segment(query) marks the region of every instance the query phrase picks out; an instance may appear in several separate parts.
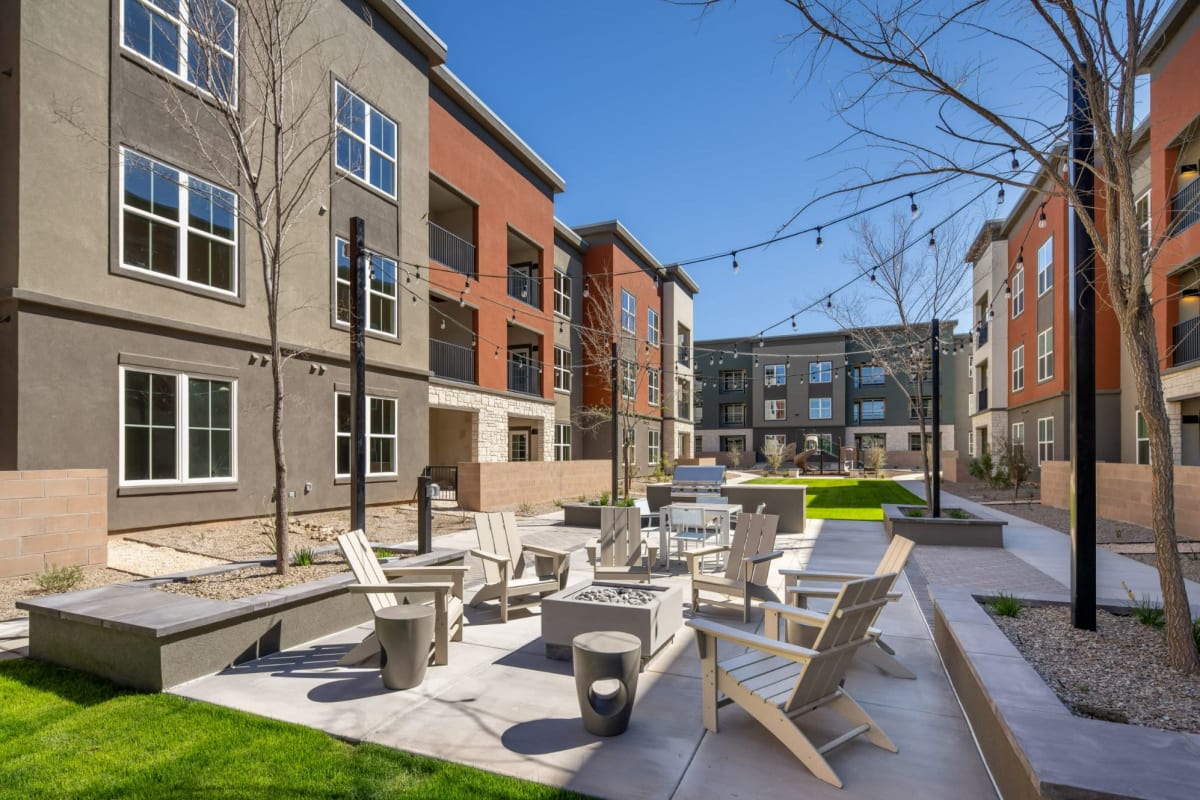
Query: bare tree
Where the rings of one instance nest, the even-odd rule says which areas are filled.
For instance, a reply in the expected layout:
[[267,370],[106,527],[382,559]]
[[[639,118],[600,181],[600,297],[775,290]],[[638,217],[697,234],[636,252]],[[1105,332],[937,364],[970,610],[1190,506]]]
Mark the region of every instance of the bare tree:
[[763,450],[764,458],[769,468],[771,475],[777,475],[784,458],[784,445],[774,438],[769,438],[764,441]]
[[1008,436],[1000,436],[996,442],[998,468],[1003,470],[1013,489],[1013,497],[1014,503],[1018,500],[1021,486],[1029,482],[1033,473],[1034,466],[1024,447],[1024,442],[1014,440]]
[[[1144,58],[1159,44],[1150,38],[1166,7],[1161,0],[1148,0],[1123,4],[982,0],[951,6],[907,2],[859,3],[852,0],[784,0],[797,12],[800,29],[789,42],[808,62],[811,76],[826,79],[825,68],[852,62],[854,69],[833,82],[836,108],[854,140],[896,157],[877,177],[864,169],[838,191],[855,195],[868,188],[932,176],[963,175],[1030,189],[1034,173],[1047,176],[1051,193],[1065,198],[1077,215],[1103,266],[1104,299],[1112,305],[1131,364],[1137,404],[1146,422],[1152,461],[1152,528],[1164,606],[1169,665],[1187,673],[1200,672],[1200,666],[1177,549],[1172,444],[1162,384],[1152,302],[1148,290],[1151,265],[1179,215],[1152,214],[1159,222],[1147,247],[1141,241],[1134,179],[1136,114],[1135,89]],[[1066,87],[1075,85],[1087,100],[1094,129],[1094,162],[1083,160],[1064,173],[1051,146],[1063,136]],[[1011,63],[1002,75],[983,55],[993,51],[1031,62],[1051,89],[1026,80],[1027,104],[994,101],[991,91],[1003,81],[1012,81]],[[1072,183],[1072,173],[1090,172],[1103,203],[1103,212],[1094,219]],[[894,125],[896,109],[912,102],[923,103],[930,127]],[[1018,152],[1031,168],[1013,166]]]
[[853,224],[858,245],[846,255],[846,264],[868,278],[859,291],[839,294],[839,303],[826,307],[826,314],[848,332],[853,348],[870,355],[870,363],[883,369],[885,376],[893,381],[904,395],[919,429],[926,497],[932,499],[933,487],[929,448],[941,446],[931,441],[927,431],[933,390],[930,334],[932,318],[953,319],[967,303],[970,286],[958,257],[962,240],[957,227],[952,224],[943,227],[940,244],[930,249],[912,221],[895,215],[886,229],[880,230],[867,217]]

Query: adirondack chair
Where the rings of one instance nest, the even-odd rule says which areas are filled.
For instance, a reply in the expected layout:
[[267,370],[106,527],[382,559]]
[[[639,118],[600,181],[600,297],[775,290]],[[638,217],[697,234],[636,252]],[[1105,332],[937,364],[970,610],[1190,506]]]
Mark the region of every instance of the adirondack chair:
[[[846,581],[869,576],[861,574],[820,572],[794,569],[780,569],[785,581],[785,595],[799,607],[805,608],[809,598],[835,598],[841,589],[828,586],[832,581],[840,584]],[[859,658],[873,665],[885,673],[899,678],[915,679],[916,675],[895,658],[895,651],[882,640],[882,631],[873,627],[869,630],[874,639],[874,646],[861,649]],[[903,569],[914,546],[914,542],[906,537],[894,536],[873,575],[891,574],[897,576]],[[805,645],[814,632],[811,624],[795,623],[789,627],[789,640]],[[888,601],[898,601],[902,595],[894,590],[895,577],[887,589]],[[824,582],[826,587],[814,587],[803,582]]]
[[[848,582],[841,588],[810,649],[778,640],[780,620],[812,618],[810,611],[779,603],[763,603],[767,637],[704,620],[691,619],[686,624],[694,629],[702,665],[702,707],[704,727],[715,734],[718,730],[718,709],[732,702],[739,705],[768,729],[817,777],[841,789],[842,781],[823,756],[828,752],[860,735],[880,748],[896,753],[898,749],[841,686],[854,653],[873,642],[868,630],[873,617],[886,602],[886,591],[895,575],[885,575]],[[817,747],[799,727],[803,716],[821,707],[835,712],[854,725],[850,730]],[[717,655],[720,640],[735,645],[738,654],[722,660]]]
[[[710,603],[717,605],[732,605],[731,598],[739,598],[743,611],[743,621],[749,621],[752,600],[779,600],[778,596],[768,588],[767,583],[771,561],[782,556],[784,552],[774,549],[779,516],[775,515],[741,513],[730,544],[705,547],[687,552],[692,589],[692,611],[697,613],[700,603],[700,591],[708,591],[725,595],[729,600]],[[727,552],[724,572],[720,575],[700,571],[703,557]]]
[[[601,533],[599,538],[585,545],[589,563],[593,566],[596,580],[619,580],[633,577],[648,582],[652,580],[652,567],[657,559],[659,546],[644,539],[641,530],[642,513],[638,507],[606,507],[601,507]],[[648,555],[643,565],[643,549]]]
[[[448,641],[461,641],[463,630],[463,584],[467,567],[461,566],[382,567],[362,530],[355,530],[337,537],[337,543],[358,582],[349,587],[349,592],[365,594],[373,612],[399,604],[402,596],[408,602],[411,594],[432,594],[435,612],[434,665],[448,664]],[[338,662],[342,666],[362,663],[379,652],[379,642],[373,632]],[[390,583],[389,578],[426,578],[421,582]],[[427,580],[446,577],[448,580]]]
[[[477,513],[475,518],[479,547],[469,551],[482,560],[485,583],[470,600],[470,607],[476,607],[486,600],[499,599],[502,622],[507,622],[510,608],[523,608],[539,603],[542,595],[559,591],[566,586],[569,567],[569,552],[522,543],[513,512]],[[526,552],[533,554],[535,567],[533,576],[527,574]],[[510,603],[510,598],[529,598],[534,595],[538,596],[516,603]]]

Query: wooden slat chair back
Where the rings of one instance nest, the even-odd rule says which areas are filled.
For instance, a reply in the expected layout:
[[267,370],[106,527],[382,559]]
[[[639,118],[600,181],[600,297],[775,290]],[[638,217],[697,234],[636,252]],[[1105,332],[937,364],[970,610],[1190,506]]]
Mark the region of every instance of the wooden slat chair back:
[[638,507],[606,507],[601,508],[601,532],[599,537],[586,545],[588,560],[593,566],[596,579],[624,579],[632,577],[649,582],[652,578],[652,566],[657,557],[658,547],[645,541],[641,530],[642,512]]
[[[738,522],[731,541],[725,569],[725,577],[731,579],[741,579],[748,565],[743,559],[771,553],[775,548],[779,516],[759,513],[753,514],[739,514]],[[751,573],[746,577],[749,583],[766,586],[770,569],[770,561],[762,561],[749,565]]]
[[[731,599],[727,602],[712,603],[716,605],[730,605],[733,598],[740,600],[744,621],[748,621],[753,600],[779,600],[768,586],[770,562],[782,556],[782,551],[775,550],[779,515],[741,513],[729,546],[704,547],[687,553],[692,583],[692,611],[698,612],[701,591],[717,593]],[[704,556],[727,552],[724,574],[708,574],[700,571]]]
[[[895,536],[890,543],[876,570],[875,575],[894,573],[898,574],[903,570],[910,555],[915,546],[915,541],[902,536]],[[892,587],[887,589],[890,593]]]
[[[339,537],[339,546],[359,584],[376,585],[389,583],[379,562],[363,531],[359,529]],[[365,594],[373,613],[399,604],[398,594],[381,592]]]
[[[509,565],[509,576],[515,578],[522,577],[525,566],[520,538],[516,528],[515,515],[505,512],[483,513],[475,515],[479,548],[507,558]],[[485,580],[488,584],[499,582],[501,567],[498,563],[484,561]]]
[[[541,596],[565,588],[569,567],[569,553],[558,549],[524,544],[521,539],[514,514],[510,511],[475,514],[478,547],[470,551],[482,561],[485,582],[468,603],[474,607],[487,600],[496,599],[500,601],[501,621],[507,622],[509,608],[529,606],[540,602]],[[534,570],[528,569],[525,557],[526,552],[534,554]],[[510,603],[510,598],[532,598],[522,602]]]

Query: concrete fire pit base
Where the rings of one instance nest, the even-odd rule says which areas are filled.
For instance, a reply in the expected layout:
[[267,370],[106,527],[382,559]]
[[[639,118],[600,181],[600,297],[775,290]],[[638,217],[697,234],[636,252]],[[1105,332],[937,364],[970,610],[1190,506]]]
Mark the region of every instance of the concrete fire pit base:
[[[642,642],[641,655],[642,667],[665,645],[670,642],[682,625],[682,589],[678,586],[665,587],[642,584],[627,584],[595,581],[577,584],[543,599],[541,605],[542,636],[547,657],[569,661],[572,657],[572,641],[577,634],[598,631],[619,631],[637,636]],[[581,592],[593,588],[608,588],[646,592],[654,595],[654,599],[646,605],[631,605],[575,599]]]

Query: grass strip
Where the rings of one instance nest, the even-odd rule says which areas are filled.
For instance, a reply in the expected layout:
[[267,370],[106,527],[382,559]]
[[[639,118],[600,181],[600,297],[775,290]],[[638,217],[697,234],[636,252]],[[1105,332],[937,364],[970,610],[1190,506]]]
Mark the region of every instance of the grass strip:
[[884,504],[925,505],[922,500],[894,481],[890,480],[825,478],[757,478],[746,483],[753,485],[802,485],[807,487],[806,500],[806,513],[809,518],[868,521],[883,521],[882,506]]

